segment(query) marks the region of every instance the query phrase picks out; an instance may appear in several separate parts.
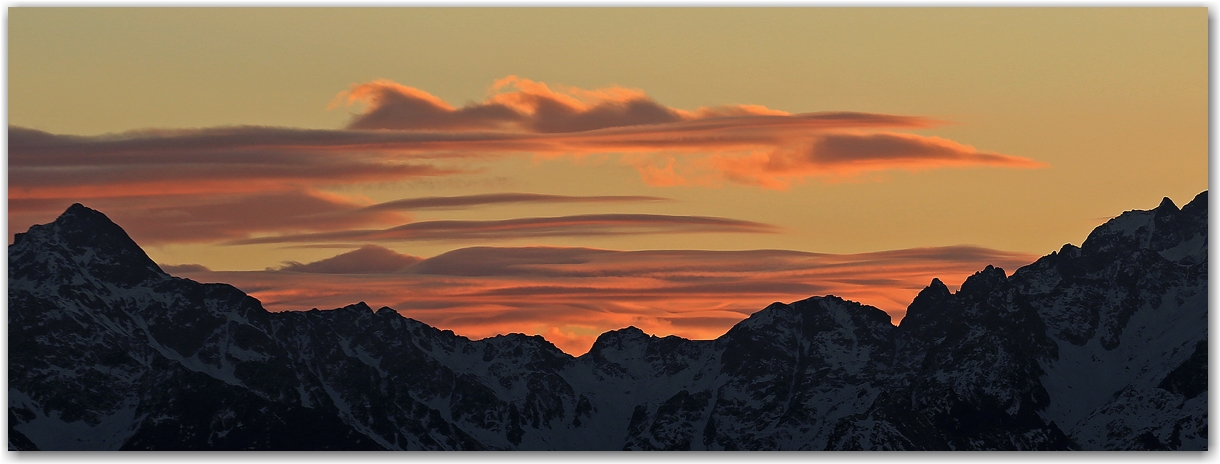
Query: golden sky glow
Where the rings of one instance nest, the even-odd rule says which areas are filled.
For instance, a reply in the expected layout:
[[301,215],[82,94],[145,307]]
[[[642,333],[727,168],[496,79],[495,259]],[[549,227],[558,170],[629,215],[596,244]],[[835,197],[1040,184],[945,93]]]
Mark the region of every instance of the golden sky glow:
[[[936,275],[952,285],[988,263],[1014,268],[1067,242],[1079,244],[1093,227],[1124,210],[1154,207],[1164,195],[1181,205],[1208,186],[1207,10],[1203,8],[848,9],[844,8],[690,9],[151,9],[9,8],[9,235],[52,219],[75,201],[103,211],[131,234],[157,262],[177,266],[187,277],[235,283],[277,310],[332,307],[363,300],[475,338],[510,331],[543,334],[567,351],[582,352],[599,332],[634,323],[647,331],[708,338],[772,301],[832,293],[874,305],[900,317],[910,297]],[[456,255],[491,261],[536,248],[555,250],[517,264],[527,269],[475,275],[424,272]],[[757,250],[776,250],[754,274],[728,271]],[[373,267],[336,267],[332,258]]]

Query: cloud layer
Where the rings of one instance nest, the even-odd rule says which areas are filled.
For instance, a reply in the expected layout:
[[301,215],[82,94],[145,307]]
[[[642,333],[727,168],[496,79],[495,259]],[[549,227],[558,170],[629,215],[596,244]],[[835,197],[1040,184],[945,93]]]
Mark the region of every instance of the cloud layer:
[[[367,247],[314,263],[290,265],[279,271],[235,272],[183,271],[183,276],[206,281],[229,282],[251,293],[273,311],[338,307],[358,301],[393,307],[405,315],[476,339],[511,332],[541,334],[569,353],[583,354],[601,332],[633,325],[652,333],[705,339],[719,336],[733,324],[775,301],[789,302],[815,295],[834,294],[882,308],[898,322],[913,297],[936,276],[954,288],[967,276],[991,263],[1011,271],[1034,260],[1036,256],[975,247],[921,248],[846,255],[809,253],[783,250],[711,251],[672,250],[632,251],[555,247],[467,247],[398,267],[412,258],[380,247]],[[370,259],[346,259],[367,255]]]
[[729,182],[780,189],[793,180],[858,171],[979,166],[1028,168],[1041,165],[1025,158],[982,151],[946,139],[891,132],[895,130],[933,128],[942,122],[923,117],[844,112],[791,114],[755,105],[728,105],[686,111],[657,103],[640,90],[615,87],[591,90],[551,85],[512,76],[496,81],[487,100],[457,108],[422,90],[387,81],[358,84],[338,96],[338,103],[362,103],[365,107],[345,130],[319,130],[252,126],[167,130],[144,130],[96,136],[57,135],[21,127],[9,127],[10,198],[25,199],[69,198],[76,200],[155,194],[199,194],[278,191],[459,175],[479,170],[487,157],[524,155],[550,157],[596,153],[618,154],[649,182],[658,185]]
[[398,129],[408,131],[483,131],[487,129],[505,129],[509,131],[547,133],[592,131],[610,127],[653,125],[684,120],[681,112],[662,106],[636,90],[617,88],[589,91],[577,89],[555,92],[546,84],[510,75],[492,84],[494,95],[483,103],[454,107],[422,90],[388,81],[378,81],[355,85],[338,97],[349,104],[359,102],[368,105],[368,110],[353,119],[347,128],[360,129]]
[[280,243],[314,243],[376,241],[391,242],[414,241],[494,241],[498,240],[547,237],[579,237],[617,235],[702,233],[775,233],[781,230],[776,226],[755,222],[715,217],[644,214],[591,214],[557,217],[535,217],[501,220],[477,221],[469,220],[421,221],[379,230],[345,230],[319,233],[291,234],[235,240],[227,243],[233,245]]
[[[765,231],[769,226],[720,218],[660,217],[634,217],[630,215],[604,215],[588,218],[529,218],[507,221],[438,221],[410,223],[412,210],[451,210],[503,204],[528,204],[581,203],[616,205],[667,200],[659,197],[641,196],[590,196],[501,193],[457,196],[408,198],[379,203],[357,196],[344,196],[306,188],[296,190],[244,193],[197,195],[139,195],[96,198],[88,201],[89,206],[106,212],[140,243],[146,245],[173,243],[284,243],[386,240],[490,239],[535,236],[619,235],[627,233],[681,233],[697,231],[700,221],[704,222],[701,232],[746,232]],[[22,230],[35,223],[47,222],[76,201],[72,199],[15,198],[8,201],[11,230]],[[388,229],[360,229],[367,227],[380,227]]]
[[585,196],[555,195],[524,193],[498,193],[458,196],[411,198],[381,203],[364,208],[365,211],[405,210],[409,211],[429,209],[455,209],[496,204],[521,203],[622,203],[648,201],[666,201],[666,198],[651,196]]
[[[616,87],[589,90],[509,77],[494,82],[486,99],[456,107],[422,90],[384,80],[358,84],[337,96],[333,104],[358,107],[348,127],[330,130],[251,126],[139,131],[91,136],[55,134],[9,126],[9,225],[12,232],[50,220],[76,201],[104,211],[142,244],[294,244],[298,246],[366,246],[319,262],[285,264],[276,271],[214,272],[197,265],[166,266],[189,277],[236,283],[276,310],[335,307],[362,300],[391,306],[412,317],[477,338],[512,331],[542,334],[571,353],[583,352],[599,332],[634,324],[651,332],[709,339],[776,299],[789,301],[830,292],[876,305],[899,317],[910,298],[933,277],[965,276],[989,263],[1013,267],[1032,257],[970,247],[919,249],[855,255],[827,255],[787,251],[617,251],[582,248],[465,248],[422,260],[368,242],[446,241],[492,245],[523,239],[545,244],[547,238],[706,233],[762,234],[782,232],[782,227],[729,217],[641,214],[631,206],[664,198],[635,195],[581,196],[511,192],[445,197],[405,198],[381,202],[353,193],[372,185],[392,189],[403,181],[482,175],[503,158],[518,157],[548,163],[596,154],[637,170],[645,184],[784,189],[795,183],[881,171],[976,167],[1029,168],[1042,166],[1034,160],[982,150],[954,140],[903,132],[932,129],[944,123],[927,117],[853,112],[790,113],[755,105],[733,104],[688,110],[665,106],[640,90]],[[411,212],[529,203],[550,204],[579,202],[601,209],[578,215],[481,220],[415,220]]]
[[509,76],[493,83],[492,96],[482,103],[470,103],[458,109],[425,91],[384,80],[355,85],[338,96],[336,102],[364,103],[369,109],[355,117],[347,128],[352,129],[439,130],[467,131],[474,130],[501,130],[540,133],[569,133],[628,126],[655,125],[716,116],[766,114],[786,114],[757,106],[738,105],[688,112],[666,107],[654,101],[641,91],[616,87],[594,90],[549,85],[515,76]]
[[472,102],[457,108],[422,90],[383,80],[354,85],[336,98],[336,103],[365,104],[365,111],[354,116],[349,128],[460,133],[482,131],[551,137],[533,139],[544,145],[533,148],[538,153],[582,154],[592,152],[617,151],[638,155],[625,160],[639,170],[644,180],[655,185],[713,185],[721,181],[779,189],[787,188],[796,179],[852,175],[867,171],[897,169],[910,170],[976,166],[1035,168],[1045,164],[1024,158],[983,151],[942,138],[890,132],[867,132],[885,129],[933,128],[941,122],[925,118],[848,112],[792,114],[755,105],[727,105],[688,111],[661,105],[640,90],[615,87],[593,90],[549,85],[511,75],[494,83],[489,97],[484,102]]
[[810,177],[848,176],[864,172],[891,169],[902,169],[914,171],[946,167],[986,166],[1016,168],[1039,168],[1046,164],[1019,157],[980,151],[971,146],[961,144],[942,138],[893,133],[873,133],[869,134],[829,134],[814,137],[808,145],[739,157],[717,156],[712,158],[712,163],[725,177],[739,183],[779,189],[786,188],[793,180]]

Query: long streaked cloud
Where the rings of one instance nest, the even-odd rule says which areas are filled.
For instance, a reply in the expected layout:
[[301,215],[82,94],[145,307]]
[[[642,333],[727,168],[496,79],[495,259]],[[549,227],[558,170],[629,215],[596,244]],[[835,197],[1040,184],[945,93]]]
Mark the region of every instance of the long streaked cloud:
[[229,245],[248,245],[252,244],[381,241],[386,242],[409,241],[447,241],[494,240],[551,237],[579,237],[620,235],[694,233],[777,233],[781,228],[769,224],[718,217],[645,214],[589,214],[557,217],[535,217],[500,220],[452,220],[415,222],[386,229],[370,230],[352,230],[259,237],[230,241]]
[[478,206],[513,203],[513,204],[528,203],[544,204],[553,203],[620,203],[669,200],[667,198],[651,196],[632,196],[626,195],[592,196],[557,195],[525,193],[495,193],[457,196],[427,197],[403,199],[380,203],[366,207],[365,211],[403,210],[410,211],[429,209],[457,209]]
[[72,197],[80,200],[121,196],[180,194],[246,193],[289,190],[303,187],[398,181],[421,177],[453,175],[463,170],[451,167],[439,167],[428,162],[393,159],[375,149],[363,150],[361,146],[370,142],[336,131],[314,131],[278,128],[246,127],[167,131],[146,131],[91,137],[66,136],[9,126],[9,198],[53,198]]
[[[510,332],[541,334],[571,354],[584,353],[599,333],[633,324],[651,333],[707,339],[720,335],[733,324],[775,301],[789,302],[815,295],[833,294],[881,308],[898,321],[913,297],[936,276],[954,289],[967,276],[991,263],[1011,271],[1034,260],[1036,256],[976,247],[959,246],[909,249],[856,254],[826,254],[781,250],[720,251],[669,250],[625,251],[583,248],[539,247],[516,248],[486,247],[462,248],[400,267],[394,256],[406,256],[384,248],[364,248],[366,254],[390,258],[390,265],[379,259],[351,261],[336,269],[337,258],[361,255],[361,249],[312,263],[287,266],[280,271],[229,272],[183,271],[185,277],[230,283],[248,291],[272,311],[338,307],[358,301],[393,307],[407,316],[475,338]],[[310,266],[327,274],[300,272]]]
[[[88,201],[88,206],[104,211],[142,245],[157,245],[169,243],[209,243],[246,238],[256,234],[283,233],[304,233],[339,230],[376,225],[400,224],[410,220],[410,215],[402,211],[386,210],[364,210],[373,202],[357,197],[345,196],[309,189],[257,193],[194,195],[149,195],[101,198]],[[58,214],[75,201],[71,199],[9,199],[11,230],[19,230]]]
[[863,172],[890,169],[902,169],[914,171],[944,167],[986,166],[1016,168],[1039,168],[1047,165],[1029,159],[978,150],[971,146],[960,144],[943,138],[894,133],[874,133],[870,134],[832,134],[817,136],[806,146],[744,156],[716,156],[711,158],[711,162],[723,176],[735,182],[773,188],[786,188],[794,179],[851,175]]
[[[358,191],[351,187],[440,177],[484,175],[489,160],[510,156],[529,156],[539,161],[598,153],[618,157],[651,185],[722,185],[726,183],[780,189],[802,181],[890,169],[914,170],[979,166],[1029,168],[1041,165],[1029,159],[981,150],[951,140],[894,131],[934,128],[944,122],[924,117],[852,112],[789,113],[754,105],[730,105],[684,110],[659,104],[641,90],[616,87],[590,90],[552,85],[511,76],[496,82],[486,100],[456,107],[418,89],[383,80],[357,85],[339,96],[337,103],[362,104],[349,128],[330,130],[251,126],[136,131],[92,136],[63,135],[9,126],[9,222],[16,228],[48,220],[72,202],[83,202],[119,215],[138,238],[149,243],[200,243],[277,236],[334,240],[345,234],[351,241],[430,236],[433,230],[484,230],[493,224],[413,224],[397,230],[412,207],[438,209],[524,202],[587,202],[611,205],[654,198],[635,197],[493,194],[482,197],[404,199],[379,204],[359,198],[325,193]],[[630,232],[632,227],[603,218],[601,227],[539,222],[535,217],[495,225],[538,236],[589,235]],[[745,229],[727,224],[662,221],[655,219],[636,220],[643,233]],[[191,227],[160,221],[180,217]]]
[[892,169],[917,170],[951,167],[985,166],[1015,168],[1033,168],[1045,165],[1029,159],[985,151],[942,138],[899,133],[861,133],[861,129],[934,127],[942,122],[924,118],[850,112],[793,114],[756,105],[731,105],[687,111],[658,104],[641,90],[616,87],[593,90],[548,85],[511,75],[494,83],[489,98],[457,108],[423,90],[384,80],[355,85],[335,98],[336,102],[363,103],[367,110],[355,116],[349,128],[406,131],[497,131],[522,134],[560,134],[564,136],[547,138],[561,151],[578,153],[615,149],[638,153],[665,151],[703,151],[705,156],[675,156],[671,153],[629,159],[627,163],[639,170],[644,180],[655,185],[715,184],[717,180],[781,189],[798,179],[850,175],[861,172]]
[[[284,235],[343,231],[367,227],[387,227],[407,223],[413,210],[451,210],[493,205],[581,203],[619,205],[640,202],[668,201],[663,197],[619,195],[615,196],[589,196],[518,193],[499,193],[436,197],[415,197],[376,203],[365,198],[339,195],[311,189],[303,188],[298,190],[200,195],[165,195],[113,196],[88,200],[89,206],[106,211],[142,244],[155,245],[169,243],[208,243],[245,239],[255,235]],[[13,230],[21,230],[54,217],[77,200],[72,198],[15,198],[9,200],[9,220]],[[626,230],[622,225],[608,227]],[[535,224],[535,229],[543,228],[542,224]],[[431,226],[414,226],[427,229]],[[557,234],[558,224],[553,224]]]
[[755,105],[733,105],[685,110],[660,105],[639,90],[619,88],[588,90],[555,86],[510,76],[496,83],[488,100],[456,108],[425,91],[382,80],[358,85],[341,95],[339,100],[366,104],[347,130],[323,130],[252,126],[140,131],[94,136],[58,135],[21,127],[9,126],[10,198],[92,198],[153,193],[202,194],[286,190],[305,184],[316,186],[386,182],[478,172],[485,158],[521,154],[549,157],[615,152],[652,184],[671,185],[700,178],[777,188],[779,184],[759,180],[764,175],[801,179],[843,172],[894,169],[912,170],[966,166],[1035,167],[1040,164],[1024,158],[976,150],[953,141],[891,131],[932,128],[944,123],[925,117],[845,112],[791,114]]

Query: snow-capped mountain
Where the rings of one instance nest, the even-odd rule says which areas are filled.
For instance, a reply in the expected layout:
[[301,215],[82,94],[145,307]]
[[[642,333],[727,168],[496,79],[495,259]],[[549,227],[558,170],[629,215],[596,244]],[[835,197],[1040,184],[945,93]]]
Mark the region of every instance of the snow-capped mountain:
[[200,283],[167,275],[104,214],[76,204],[55,221],[17,235],[9,250],[9,450],[212,449],[519,449],[523,450],[916,449],[1207,449],[1207,199],[1205,191],[1180,210],[1167,199],[1151,211],[1129,211],[1097,228],[1079,248],[1070,245],[1010,274],[990,266],[967,279],[955,294],[936,279],[916,297],[899,327],[878,309],[831,296],[768,306],[713,341],[651,336],[631,327],[602,334],[587,354],[572,358],[541,337],[515,334],[474,341],[362,303],[328,311],[269,313],[257,301],[230,285]]

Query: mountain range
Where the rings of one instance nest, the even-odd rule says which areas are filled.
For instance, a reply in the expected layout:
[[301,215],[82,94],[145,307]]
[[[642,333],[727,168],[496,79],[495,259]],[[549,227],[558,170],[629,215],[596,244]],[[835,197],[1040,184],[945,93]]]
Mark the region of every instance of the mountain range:
[[712,341],[654,336],[630,327],[601,334],[587,354],[573,358],[541,337],[511,334],[475,341],[363,302],[332,310],[267,312],[256,299],[227,284],[201,283],[165,274],[126,233],[103,214],[76,203],[51,223],[17,234],[9,248],[9,450],[1207,450],[1207,388],[1208,258],[1207,191],[1180,209],[1167,198],[1153,210],[1125,212],[1095,229],[1079,247],[1069,245],[1011,273],[989,266],[966,279],[955,293],[936,279],[918,294],[897,326],[879,309],[829,295],[769,305]]

